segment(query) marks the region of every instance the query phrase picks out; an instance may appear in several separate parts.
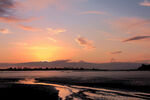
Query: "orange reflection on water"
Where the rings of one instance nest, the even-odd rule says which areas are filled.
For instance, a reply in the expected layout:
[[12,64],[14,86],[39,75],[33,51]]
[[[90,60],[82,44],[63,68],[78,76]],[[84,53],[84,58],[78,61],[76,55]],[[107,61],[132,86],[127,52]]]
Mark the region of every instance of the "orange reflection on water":
[[67,96],[71,95],[73,91],[74,93],[75,91],[78,92],[78,91],[74,89],[67,86],[60,85],[56,84],[45,83],[41,83],[37,82],[36,84],[36,80],[33,78],[26,78],[22,80],[20,80],[16,83],[23,84],[35,84],[46,85],[50,86],[50,85],[55,87],[57,91],[58,89],[59,93],[58,96],[59,94],[59,98],[60,96],[62,100],[65,100]]
[[33,78],[26,78],[22,80],[20,80],[16,83],[25,84],[35,84],[36,80]]

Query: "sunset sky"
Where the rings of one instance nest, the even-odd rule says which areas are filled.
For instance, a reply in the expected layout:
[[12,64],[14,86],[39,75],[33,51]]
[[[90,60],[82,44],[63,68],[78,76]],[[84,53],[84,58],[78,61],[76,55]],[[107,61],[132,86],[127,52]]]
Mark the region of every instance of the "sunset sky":
[[79,61],[81,60],[89,62],[96,62],[98,63],[109,62],[113,60],[117,62],[146,62],[150,61],[150,0],[0,0],[0,62],[5,62],[17,63],[21,62],[44,61],[51,61],[65,59],[70,59],[73,61]]

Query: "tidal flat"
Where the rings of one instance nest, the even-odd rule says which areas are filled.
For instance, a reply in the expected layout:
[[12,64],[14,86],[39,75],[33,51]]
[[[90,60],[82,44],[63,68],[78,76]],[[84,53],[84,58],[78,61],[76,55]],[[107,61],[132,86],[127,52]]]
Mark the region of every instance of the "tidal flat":
[[[0,75],[0,88],[1,96],[14,98],[19,100],[21,98],[37,98],[43,100],[47,100],[48,97],[51,100],[126,100],[146,100],[150,99],[150,84],[149,86],[150,81],[149,72],[138,72],[133,71],[129,72],[124,71],[122,72],[96,72],[88,72],[90,71],[85,72],[79,71],[80,72],[74,71],[43,71],[39,73],[38,71],[33,71],[35,72],[29,71],[25,71],[20,72],[1,72]],[[119,74],[119,77],[115,76]]]

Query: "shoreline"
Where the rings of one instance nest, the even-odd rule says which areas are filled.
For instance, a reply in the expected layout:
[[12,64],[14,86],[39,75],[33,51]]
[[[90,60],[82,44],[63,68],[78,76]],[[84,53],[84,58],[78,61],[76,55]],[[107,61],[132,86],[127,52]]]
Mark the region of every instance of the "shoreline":
[[27,100],[32,99],[37,100],[35,99],[39,100],[38,99],[44,100],[42,99],[47,100],[51,99],[54,100],[59,100],[58,91],[59,90],[57,90],[52,86],[37,85],[33,84],[18,84],[14,82],[18,80],[19,79],[12,79],[11,82],[8,82],[8,79],[6,83],[6,80],[1,80],[0,85],[0,90],[1,98],[6,99],[6,100],[12,98],[10,99],[18,100],[22,99],[22,98]]
[[84,71],[82,72],[87,71],[150,71],[150,70],[139,70],[135,69],[123,70],[112,70],[98,69],[0,69],[0,71]]
[[[68,78],[62,77],[63,78],[57,77],[53,77],[51,78],[33,78],[35,81],[43,83],[53,84],[64,85],[69,86],[73,85],[80,86],[85,86],[93,88],[97,88],[110,89],[115,90],[126,91],[137,92],[150,93],[150,87],[149,85],[143,86],[128,84],[125,84],[123,83],[127,81],[123,80],[114,80],[104,79],[109,81],[101,82],[93,82],[94,79],[81,81],[82,80],[72,78]],[[0,84],[3,83],[14,83],[20,81],[18,80],[23,80],[27,78],[0,78]]]
[[[14,88],[13,87],[11,91],[16,90],[15,88],[20,87],[28,87],[24,89],[28,89],[25,91],[30,91],[30,87],[34,87],[31,90],[35,88],[35,87],[39,88],[41,92],[45,93],[46,91],[51,92],[51,90],[44,89],[50,87],[51,87],[55,88],[58,92],[58,96],[59,98],[63,98],[62,100],[66,100],[65,98],[67,98],[67,100],[95,100],[103,99],[110,100],[108,99],[115,100],[119,100],[118,98],[126,100],[131,99],[131,100],[142,99],[150,99],[150,81],[149,72],[136,72],[132,71],[128,72],[107,72],[100,72],[92,71],[94,72],[88,71],[78,71],[80,72],[74,71],[48,71],[50,72],[44,71],[35,71],[37,72],[31,71],[22,71],[18,72],[16,71],[10,72],[12,71],[9,71],[5,72],[1,72],[0,75],[0,90],[2,87],[6,87],[6,85],[3,85],[7,83],[7,86],[13,86],[10,84],[13,84]],[[98,99],[93,99],[96,97]],[[8,90],[7,87],[6,90]],[[36,90],[35,93],[36,95]]]
[[65,85],[73,85],[82,86],[86,86],[96,88],[101,88],[108,89],[119,90],[126,91],[137,92],[150,93],[150,86],[139,86],[128,84],[124,84],[125,80],[111,80],[107,79],[109,80],[105,82],[91,82],[94,80],[87,80],[80,82],[79,81],[81,80],[77,79],[63,78],[35,78],[35,80],[39,81],[37,82],[51,83]]

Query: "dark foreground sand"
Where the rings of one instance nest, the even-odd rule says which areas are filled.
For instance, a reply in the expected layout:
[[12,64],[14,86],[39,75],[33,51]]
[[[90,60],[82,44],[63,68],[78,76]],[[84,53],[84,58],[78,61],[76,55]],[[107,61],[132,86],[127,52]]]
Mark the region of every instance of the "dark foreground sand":
[[[54,77],[52,78],[34,78],[35,81],[34,84],[27,83],[27,84],[19,82],[22,80],[26,80],[27,79],[13,78],[6,78],[0,79],[0,95],[1,99],[0,100],[8,100],[6,99],[20,100],[24,99],[28,100],[32,99],[37,100],[35,99],[44,100],[60,100],[63,98],[67,98],[62,100],[75,100],[73,99],[75,98],[79,98],[79,100],[119,100],[118,98],[126,100],[142,99],[149,100],[150,98],[150,89],[149,85],[147,86],[141,86],[129,84],[128,84],[127,85],[125,80],[117,81],[118,80],[103,79],[95,79],[85,79],[73,78],[67,77],[69,78],[61,77],[63,78]],[[129,93],[132,91],[140,91],[133,93],[135,92]],[[67,96],[64,97],[65,96],[60,96],[62,94]],[[81,86],[88,86],[88,88],[84,87]],[[74,89],[80,91],[73,91]],[[128,79],[128,83],[131,83],[129,81]],[[38,84],[40,83],[45,83],[43,84]],[[89,88],[91,87],[96,87],[94,88]],[[116,89],[120,91],[115,91]],[[30,80],[26,81],[28,82],[29,81],[30,83]],[[69,90],[69,94],[67,91]],[[61,84],[60,85],[60,86],[57,85]],[[48,83],[47,85],[45,84]]]
[[40,81],[38,82],[52,83],[57,84],[72,85],[86,86],[99,88],[112,89],[118,90],[131,91],[135,91],[147,93],[150,93],[150,87],[149,83],[148,85],[139,85],[135,83],[134,85],[132,81],[134,80],[116,80],[118,79],[114,80],[105,78],[96,78],[92,79],[72,78],[68,77],[70,78],[65,77],[61,78],[59,77],[55,77],[53,78],[37,78],[36,80]]
[[30,99],[37,100],[35,99],[40,100],[38,99],[43,100],[59,100],[58,93],[58,91],[53,88],[55,87],[50,86],[38,85],[22,84],[11,83],[9,82],[14,82],[18,79],[0,79],[0,94],[1,100],[5,100],[9,99],[16,100],[23,100],[21,99],[28,100],[32,100]]

